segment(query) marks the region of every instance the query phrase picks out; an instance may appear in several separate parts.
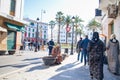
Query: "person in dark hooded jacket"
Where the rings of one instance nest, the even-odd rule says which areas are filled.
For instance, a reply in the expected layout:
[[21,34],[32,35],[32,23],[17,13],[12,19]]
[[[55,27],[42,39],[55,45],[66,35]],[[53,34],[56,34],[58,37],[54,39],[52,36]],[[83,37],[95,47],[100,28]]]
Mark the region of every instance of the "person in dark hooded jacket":
[[55,44],[52,38],[48,43],[49,53],[49,55],[51,55],[53,47]]
[[106,50],[105,45],[99,38],[99,33],[98,32],[94,32],[93,35],[92,40],[88,43],[88,47],[87,50],[89,54],[89,67],[90,75],[92,79],[95,78],[98,80],[103,80],[104,77],[103,72],[103,58],[104,58],[103,54],[105,50]]

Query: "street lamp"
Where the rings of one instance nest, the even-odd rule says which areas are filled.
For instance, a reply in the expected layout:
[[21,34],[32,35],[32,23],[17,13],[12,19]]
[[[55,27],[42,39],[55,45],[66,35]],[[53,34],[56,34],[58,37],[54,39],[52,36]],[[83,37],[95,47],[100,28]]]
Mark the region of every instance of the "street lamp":
[[36,41],[35,52],[39,51],[38,50],[38,36],[39,38],[38,34],[39,36],[38,28],[39,22],[38,24],[39,18],[37,18],[37,22],[36,35]]
[[75,17],[73,15],[72,20],[73,25],[72,30],[72,36],[71,49],[71,53],[69,54],[73,55],[73,45],[74,33],[74,25]]
[[[44,45],[43,40],[45,39],[42,39],[42,23],[41,25],[41,36],[42,48],[44,51]],[[41,12],[41,22],[42,22],[43,12],[45,15],[46,11],[42,9]]]
[[41,12],[41,21],[42,23],[43,12],[45,15],[46,11],[42,9]]

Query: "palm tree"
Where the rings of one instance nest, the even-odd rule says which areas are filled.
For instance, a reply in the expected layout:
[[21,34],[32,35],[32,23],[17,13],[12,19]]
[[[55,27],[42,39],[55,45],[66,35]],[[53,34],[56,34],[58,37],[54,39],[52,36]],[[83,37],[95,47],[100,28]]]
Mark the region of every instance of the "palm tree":
[[[69,26],[71,22],[71,16],[67,15],[65,19],[66,29],[69,28]],[[66,31],[66,43],[67,45],[67,40],[68,34],[67,29]]]
[[58,38],[57,42],[59,45],[60,41],[60,29],[61,25],[65,22],[63,22],[65,17],[64,17],[62,12],[60,11],[58,12],[57,12],[56,16],[56,20],[58,23]]
[[82,22],[84,21],[80,18],[78,17],[80,16],[75,16],[75,23],[74,21],[75,25],[75,30],[76,28],[75,33],[75,45],[77,42],[77,28],[79,27],[83,27],[81,26],[81,22]]
[[53,39],[53,36],[52,31],[55,26],[55,21],[51,20],[49,23],[49,24],[51,27],[50,26],[51,30],[51,39]]
[[78,36],[79,34],[80,38],[82,33],[83,35],[83,27],[85,27],[81,24],[79,28],[76,29],[76,35]]
[[93,32],[97,29],[100,29],[101,28],[101,24],[98,22],[93,18],[88,24],[87,26],[90,30],[91,28]]

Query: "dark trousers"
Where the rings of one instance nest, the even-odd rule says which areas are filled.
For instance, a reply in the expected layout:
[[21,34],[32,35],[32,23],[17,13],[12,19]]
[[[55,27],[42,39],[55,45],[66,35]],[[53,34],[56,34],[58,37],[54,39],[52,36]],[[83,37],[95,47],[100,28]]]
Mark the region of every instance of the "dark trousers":
[[49,55],[51,55],[53,47],[51,46],[49,46]]

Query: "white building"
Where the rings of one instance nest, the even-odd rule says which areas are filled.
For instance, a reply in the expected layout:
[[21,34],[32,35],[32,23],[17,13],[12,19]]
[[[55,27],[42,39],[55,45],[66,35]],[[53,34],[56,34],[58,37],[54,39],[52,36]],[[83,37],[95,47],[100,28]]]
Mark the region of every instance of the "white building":
[[36,41],[36,38],[37,34],[36,36],[37,29],[37,25],[38,27],[38,34],[37,32],[38,36],[38,40],[41,44],[41,40],[42,41],[46,42],[48,39],[48,24],[47,23],[39,22],[38,21],[27,18],[24,18],[24,20],[26,23],[26,30],[25,34],[24,39],[31,42],[31,41],[34,42]]
[[[62,44],[66,43],[66,29],[65,28],[61,28],[60,31],[60,43]],[[71,29],[69,33],[68,31],[67,43],[71,44],[72,42],[72,31]],[[53,32],[54,33],[56,34],[53,34],[53,39],[56,43],[57,42],[58,30],[59,29],[54,29]],[[73,43],[75,43],[75,32],[74,35]]]

